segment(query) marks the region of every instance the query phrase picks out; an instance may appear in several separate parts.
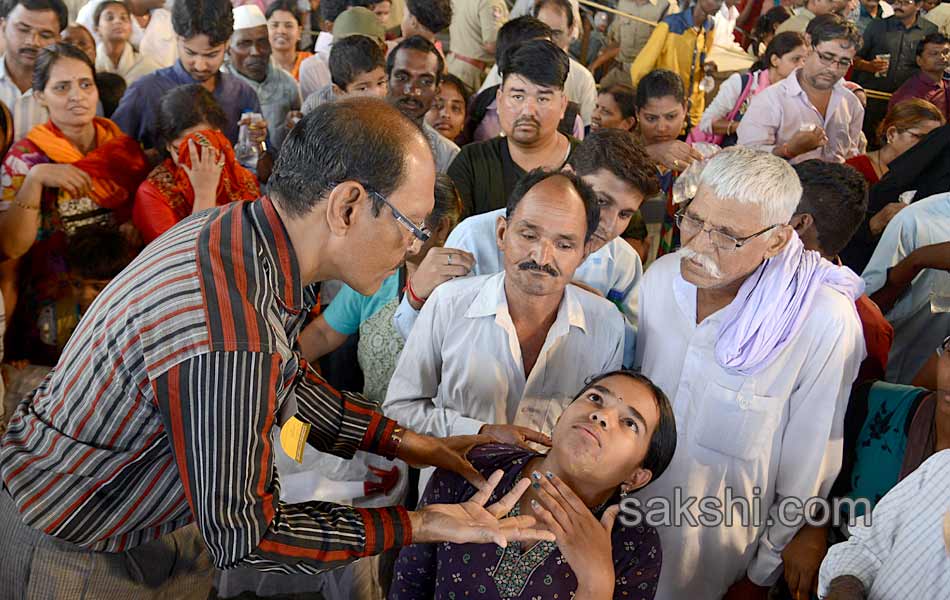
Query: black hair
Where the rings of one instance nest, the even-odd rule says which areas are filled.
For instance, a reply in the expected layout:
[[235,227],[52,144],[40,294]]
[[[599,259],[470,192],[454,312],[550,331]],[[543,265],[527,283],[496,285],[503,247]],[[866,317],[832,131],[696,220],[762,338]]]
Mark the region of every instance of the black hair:
[[67,263],[72,271],[81,278],[101,280],[111,279],[118,275],[132,260],[131,248],[125,236],[116,228],[99,225],[90,225],[79,229],[67,239]]
[[200,84],[187,84],[170,89],[160,99],[156,118],[157,140],[156,147],[164,158],[168,155],[167,146],[181,135],[186,130],[202,123],[206,123],[215,129],[222,130],[226,127],[227,119],[223,110],[210,92]]
[[52,11],[56,14],[59,24],[58,33],[66,29],[68,22],[68,9],[62,0],[3,0],[0,3],[0,17],[7,19],[14,8],[18,5],[22,5],[26,10],[33,11]]
[[118,106],[121,99],[127,88],[127,83],[124,78],[114,73],[98,72],[95,77],[96,85],[98,89],[100,102],[102,103],[104,116],[109,119]]
[[93,18],[93,26],[98,27],[100,18],[105,9],[111,6],[119,6],[124,7],[131,20],[132,15],[131,10],[127,3],[123,0],[105,0],[96,7]]
[[602,169],[609,172],[647,197],[653,196],[659,192],[655,163],[640,146],[637,136],[630,132],[617,129],[608,129],[604,128],[590,132],[572,154],[569,163],[579,177],[584,177]]
[[332,83],[344,91],[358,75],[369,72],[377,68],[386,66],[385,52],[378,41],[365,35],[355,34],[336,41],[331,48],[328,60]]
[[440,84],[445,67],[442,55],[430,40],[419,35],[415,35],[404,39],[394,48],[389,53],[386,60],[386,70],[387,76],[391,75],[397,54],[402,50],[409,49],[431,54],[437,58],[437,69],[435,75],[436,85]]
[[643,109],[651,99],[661,98],[671,96],[679,103],[685,106],[686,102],[686,96],[683,81],[679,74],[667,69],[655,69],[642,78],[636,89],[636,102],[638,109]]
[[631,86],[623,84],[616,84],[598,93],[603,94],[607,94],[612,97],[620,110],[621,114],[624,119],[630,118],[636,116],[636,91]]
[[499,68],[503,83],[511,75],[518,75],[539,86],[545,86],[563,90],[570,67],[568,55],[548,39],[532,39],[510,48],[504,56]]
[[926,35],[918,44],[916,50],[916,56],[920,57],[923,53],[927,44],[934,44],[939,45],[950,44],[950,38],[939,32],[933,32]]
[[751,37],[753,41],[753,50],[757,55],[759,44],[769,35],[773,35],[778,27],[792,16],[791,10],[784,6],[775,6],[760,16],[757,20],[751,33]]
[[210,46],[217,46],[226,43],[230,38],[233,32],[233,9],[229,0],[175,0],[172,12],[172,24],[175,33],[186,40],[191,39],[199,35],[207,35]]
[[868,204],[868,187],[865,178],[856,170],[849,165],[827,162],[816,158],[793,165],[802,186],[803,194],[794,214],[809,214],[813,217],[819,245],[825,255],[835,256],[847,245],[865,217]]
[[799,47],[806,46],[807,42],[805,37],[801,32],[787,31],[775,35],[770,42],[763,53],[749,71],[769,69],[772,65],[771,60],[773,56],[780,58]]
[[584,243],[588,242],[599,225],[600,211],[596,194],[591,187],[576,174],[568,171],[550,171],[538,168],[528,172],[518,180],[508,200],[506,207],[506,220],[510,220],[516,209],[525,195],[538,184],[552,177],[563,177],[571,183],[583,201],[587,220]]
[[95,66],[93,62],[85,52],[74,45],[64,42],[57,42],[40,50],[35,61],[32,77],[32,89],[36,91],[44,90],[49,81],[52,67],[60,60],[64,58],[74,59],[82,62],[90,68],[92,77],[95,78]]
[[375,2],[370,0],[321,0],[319,9],[322,20],[330,22],[334,22],[338,18],[340,14],[353,7],[363,7],[368,8]]
[[440,221],[444,218],[448,219],[451,227],[457,224],[461,217],[463,210],[461,198],[453,179],[445,173],[437,173],[435,182],[434,195],[435,199],[433,209],[426,219],[426,226],[433,231],[439,226]]
[[452,0],[406,0],[406,9],[421,25],[434,34],[436,34],[446,29],[450,25],[453,15]]
[[[272,197],[292,216],[304,215],[338,184],[347,181],[359,182],[366,189],[386,196],[403,184],[407,176],[407,145],[413,140],[429,148],[422,130],[412,121],[382,99],[359,97],[345,99],[321,105],[304,117],[285,138],[268,184]],[[374,200],[374,207],[378,210],[379,204]]]
[[857,51],[861,48],[863,41],[862,35],[855,24],[835,14],[831,13],[819,16],[810,21],[806,29],[806,34],[810,37],[812,46],[816,47],[822,43],[835,40],[844,40]]
[[572,3],[568,0],[536,0],[532,9],[532,16],[537,17],[541,9],[548,4],[552,4],[566,12],[567,18],[568,30],[562,33],[569,34],[571,29],[574,27],[574,13]]
[[620,369],[601,374],[590,378],[583,389],[575,396],[574,400],[578,399],[595,385],[607,378],[615,376],[627,377],[644,385],[649,389],[657,406],[659,415],[658,423],[651,437],[647,453],[641,467],[651,472],[651,481],[656,481],[667,469],[673,458],[677,443],[677,433],[674,413],[670,402],[666,394],[646,376],[634,371],[624,369]]
[[265,12],[265,17],[268,21],[276,11],[282,11],[290,13],[299,25],[297,26],[302,26],[303,22],[302,16],[298,7],[298,3],[294,0],[274,0],[267,8]]
[[503,70],[505,56],[511,48],[528,40],[543,39],[552,39],[553,31],[548,25],[532,16],[523,16],[507,22],[499,29],[496,40],[496,58],[499,72]]
[[441,86],[444,87],[449,85],[457,89],[459,93],[462,97],[465,110],[467,116],[471,93],[467,85],[458,77],[450,73],[448,73],[442,76]]

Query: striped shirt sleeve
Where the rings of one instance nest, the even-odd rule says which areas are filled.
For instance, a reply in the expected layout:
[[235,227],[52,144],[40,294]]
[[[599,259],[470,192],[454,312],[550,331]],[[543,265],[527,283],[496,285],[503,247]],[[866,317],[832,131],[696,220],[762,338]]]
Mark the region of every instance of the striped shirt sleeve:
[[[277,409],[277,390],[281,372],[281,355],[260,352],[234,351],[202,354],[174,366],[152,383],[189,505],[216,567],[221,568],[248,566],[264,570],[313,574],[353,560],[411,543],[411,527],[407,511],[401,507],[362,509],[318,502],[287,505],[279,500],[279,483],[273,460],[273,431]],[[374,450],[393,423],[371,411],[367,401],[335,392],[302,362],[305,375],[296,388],[300,416],[314,424],[309,440],[315,446],[345,455],[360,449]]]

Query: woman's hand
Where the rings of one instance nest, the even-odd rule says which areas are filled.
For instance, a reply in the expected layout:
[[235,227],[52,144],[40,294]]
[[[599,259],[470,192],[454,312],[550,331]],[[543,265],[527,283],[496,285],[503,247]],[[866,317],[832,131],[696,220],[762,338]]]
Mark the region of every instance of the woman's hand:
[[[471,253],[457,249],[433,247],[428,252],[411,278],[410,283],[413,294],[422,300],[427,299],[434,289],[443,283],[457,277],[465,276],[471,271],[475,263],[474,257]],[[410,295],[410,304],[417,310],[421,309],[421,304],[417,306]]]
[[532,500],[532,507],[541,524],[554,533],[558,547],[577,578],[578,584],[578,597],[589,598],[613,598],[615,578],[612,554],[611,533],[619,508],[618,504],[609,507],[599,521],[571,488],[556,476],[545,477],[536,472],[531,474],[539,488],[540,503]]
[[92,178],[85,172],[71,164],[44,164],[34,166],[28,173],[27,178],[32,180],[44,187],[61,189],[65,191],[71,196],[78,198],[89,196],[92,190]]
[[684,142],[676,140],[657,143],[646,146],[645,150],[650,157],[658,164],[672,170],[680,172],[684,171],[692,162],[703,159],[703,155],[697,150],[690,145]]
[[506,517],[531,483],[526,479],[521,480],[501,499],[489,507],[484,506],[503,476],[503,471],[494,471],[486,484],[467,501],[459,504],[433,504],[411,513],[414,543],[432,543],[445,541],[455,543],[494,543],[505,548],[508,542],[527,542],[541,540],[554,541],[554,533],[535,528],[535,518],[530,516]]
[[181,165],[193,187],[195,197],[192,214],[214,207],[216,203],[217,190],[224,163],[224,159],[220,152],[210,147],[203,147],[200,153],[194,139],[189,139],[187,143],[190,158],[191,166]]

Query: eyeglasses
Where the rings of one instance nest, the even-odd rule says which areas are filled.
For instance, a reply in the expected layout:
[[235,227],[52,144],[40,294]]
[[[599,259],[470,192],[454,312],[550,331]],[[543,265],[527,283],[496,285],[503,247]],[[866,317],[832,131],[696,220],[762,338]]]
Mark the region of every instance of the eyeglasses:
[[853,59],[838,59],[836,56],[827,54],[816,50],[816,54],[819,60],[823,65],[831,67],[833,66],[843,70],[850,68],[853,63]]
[[424,243],[430,239],[431,233],[429,229],[425,226],[418,226],[406,217],[381,194],[375,191],[368,192],[384,203],[392,212],[393,216],[397,222],[413,234],[415,238]]
[[706,228],[706,223],[685,213],[688,203],[676,213],[674,219],[681,232],[681,237],[688,241],[704,231],[708,233],[711,244],[718,249],[727,252],[735,251],[743,246],[753,239],[770,231],[780,224],[775,224],[751,235],[739,238],[729,235],[718,229]]

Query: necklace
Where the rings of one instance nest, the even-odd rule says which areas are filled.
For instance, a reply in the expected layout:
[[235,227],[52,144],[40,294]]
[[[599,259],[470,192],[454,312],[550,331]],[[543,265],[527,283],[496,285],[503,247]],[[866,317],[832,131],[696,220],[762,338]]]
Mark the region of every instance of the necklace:
[[879,177],[882,177],[885,173],[884,167],[881,162],[881,155],[883,148],[874,152],[875,161]]

